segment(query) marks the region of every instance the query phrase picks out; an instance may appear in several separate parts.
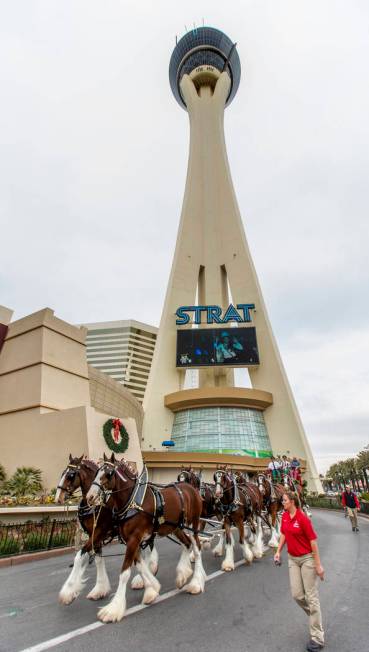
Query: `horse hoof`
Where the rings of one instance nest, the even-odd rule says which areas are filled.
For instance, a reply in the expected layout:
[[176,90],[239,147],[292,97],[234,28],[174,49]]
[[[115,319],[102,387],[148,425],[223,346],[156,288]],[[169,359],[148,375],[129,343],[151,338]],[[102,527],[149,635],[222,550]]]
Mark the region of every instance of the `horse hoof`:
[[234,564],[232,564],[228,562],[223,562],[222,566],[222,570],[228,572],[233,571],[234,569]]
[[220,557],[224,554],[221,551],[214,549],[213,552],[214,557]]
[[137,574],[132,580],[131,585],[131,589],[136,590],[140,590],[144,588],[144,583],[142,578],[141,575]]
[[78,596],[80,592],[66,593],[62,593],[62,591],[59,595],[59,603],[64,605],[68,605],[72,603]]
[[110,592],[110,587],[109,590],[103,591],[105,590],[92,590],[86,597],[87,599],[95,601],[102,599],[107,596]]
[[195,595],[203,592],[204,590],[203,586],[202,588],[198,583],[191,583],[185,587],[185,591],[190,594]]
[[125,607],[121,605],[115,606],[106,605],[106,606],[101,608],[98,613],[98,617],[101,621],[105,623],[114,622],[119,622],[123,618],[125,611]]
[[142,603],[147,605],[153,603],[158,595],[158,592],[153,589],[152,587],[148,587],[145,591]]
[[190,556],[190,562],[193,563],[195,562],[195,556],[193,551],[191,551]]

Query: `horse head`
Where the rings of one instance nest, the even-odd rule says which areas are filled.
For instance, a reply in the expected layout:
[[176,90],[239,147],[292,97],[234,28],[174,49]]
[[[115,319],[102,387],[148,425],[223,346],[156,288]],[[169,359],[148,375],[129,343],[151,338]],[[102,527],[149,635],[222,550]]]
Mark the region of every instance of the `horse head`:
[[73,456],[70,453],[69,458],[69,463],[62,473],[59,482],[57,486],[57,490],[54,501],[55,503],[64,504],[66,494],[70,497],[81,485],[81,474],[82,462],[84,455],[78,458]]
[[101,495],[110,492],[114,494],[125,493],[132,490],[132,482],[136,481],[137,476],[126,461],[116,459],[114,453],[112,453],[110,459],[104,454],[102,463],[99,467],[95,479],[92,483],[86,497],[89,504],[96,504]]
[[178,476],[177,479],[178,482],[185,482],[191,485],[195,488],[199,489],[200,487],[200,479],[193,469],[191,467],[182,467],[181,471]]
[[259,490],[264,497],[267,492],[267,481],[264,473],[258,473],[257,476],[257,482]]
[[233,486],[233,482],[228,470],[227,467],[224,466],[217,469],[213,476],[215,484],[215,489],[214,494],[216,498],[220,498],[223,496],[224,492],[229,490]]

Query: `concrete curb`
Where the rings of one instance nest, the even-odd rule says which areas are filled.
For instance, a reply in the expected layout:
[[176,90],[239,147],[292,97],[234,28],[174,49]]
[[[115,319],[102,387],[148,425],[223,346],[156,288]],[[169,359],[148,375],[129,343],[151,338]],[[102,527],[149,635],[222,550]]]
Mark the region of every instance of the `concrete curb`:
[[17,556],[5,557],[0,560],[0,568],[8,567],[17,565],[29,562],[34,561],[56,557],[66,554],[71,553],[75,551],[74,547],[65,547],[67,548],[62,548],[31,553],[23,554]]

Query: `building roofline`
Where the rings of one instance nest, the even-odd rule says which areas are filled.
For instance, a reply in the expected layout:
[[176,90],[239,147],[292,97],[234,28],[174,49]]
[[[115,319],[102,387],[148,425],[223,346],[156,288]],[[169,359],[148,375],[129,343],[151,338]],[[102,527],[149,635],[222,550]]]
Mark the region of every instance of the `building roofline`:
[[84,327],[90,330],[97,330],[101,329],[130,327],[145,330],[151,333],[156,334],[158,333],[158,328],[154,326],[145,323],[130,319],[126,320],[119,320],[103,322],[85,323],[78,325]]

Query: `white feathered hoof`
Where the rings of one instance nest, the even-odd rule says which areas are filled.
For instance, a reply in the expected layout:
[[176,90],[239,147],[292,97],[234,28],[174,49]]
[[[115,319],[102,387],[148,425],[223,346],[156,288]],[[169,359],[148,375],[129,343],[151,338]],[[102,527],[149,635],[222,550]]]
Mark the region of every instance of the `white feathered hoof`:
[[153,589],[153,587],[147,587],[145,590],[143,598],[142,603],[147,605],[153,603],[158,595],[158,592]]
[[187,571],[187,572],[183,569],[182,569],[177,573],[176,580],[176,585],[179,589],[183,587],[191,576],[192,574],[192,569]]
[[66,605],[70,604],[80,595],[80,591],[78,590],[67,591],[62,589],[59,594],[59,603]]
[[193,563],[195,562],[195,555],[193,551],[191,551],[190,555],[189,559],[190,557],[190,562]]
[[92,600],[94,601],[99,600],[105,597],[109,594],[111,589],[109,585],[109,588],[104,588],[106,589],[100,588],[95,588],[87,595],[87,599]]
[[234,562],[231,562],[227,560],[224,560],[221,567],[223,571],[229,572],[234,570]]
[[194,579],[185,587],[185,591],[190,594],[195,595],[204,592],[205,586],[205,574],[203,577]]
[[140,574],[136,574],[138,575],[135,575],[131,582],[131,589],[136,590],[140,590],[144,588],[144,583],[142,578]]
[[124,617],[125,609],[125,603],[121,604],[109,604],[101,608],[98,612],[98,619],[105,623],[114,622],[119,622]]
[[213,556],[215,557],[219,557],[223,556],[223,546],[221,546],[217,545],[213,550]]

